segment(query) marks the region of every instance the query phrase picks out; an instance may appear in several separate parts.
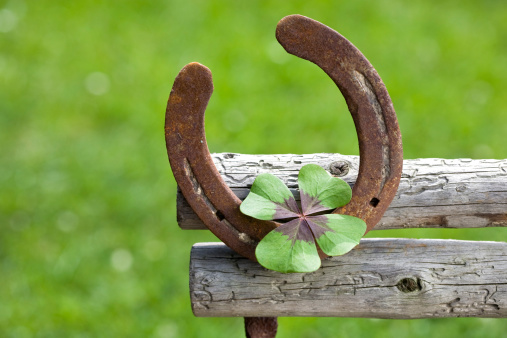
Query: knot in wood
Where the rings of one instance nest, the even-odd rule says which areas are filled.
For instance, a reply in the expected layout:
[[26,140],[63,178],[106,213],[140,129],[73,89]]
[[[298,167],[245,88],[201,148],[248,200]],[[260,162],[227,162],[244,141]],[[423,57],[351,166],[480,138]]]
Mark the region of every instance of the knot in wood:
[[422,286],[420,281],[419,279],[409,278],[402,278],[396,285],[396,286],[401,292],[408,293],[422,290]]
[[332,175],[339,176],[345,176],[349,171],[349,163],[348,163],[344,161],[334,161],[336,162],[332,162],[329,166],[329,169]]

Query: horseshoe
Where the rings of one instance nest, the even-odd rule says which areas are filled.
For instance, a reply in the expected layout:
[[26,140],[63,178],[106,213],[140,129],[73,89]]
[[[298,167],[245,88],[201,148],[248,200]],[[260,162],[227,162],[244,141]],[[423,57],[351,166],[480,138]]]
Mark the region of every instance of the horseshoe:
[[[380,77],[369,62],[354,45],[334,30],[312,19],[299,15],[292,15],[284,18],[277,25],[276,38],[288,53],[315,63],[335,82],[345,99],[353,119],[358,137],[360,156],[360,166],[357,180],[353,187],[352,202],[332,212],[361,217],[367,223],[367,232],[377,224],[394,197],[400,180],[403,160],[401,136],[395,112],[387,90]],[[280,224],[276,222],[257,220],[242,214],[239,209],[240,201],[225,183],[214,164],[206,143],[204,124],[205,110],[213,90],[212,77],[209,69],[198,63],[190,63],[183,68],[176,78],[167,104],[165,127],[166,146],[171,167],[178,185],[189,204],[206,226],[221,240],[236,252],[255,261],[255,248],[259,240]]]

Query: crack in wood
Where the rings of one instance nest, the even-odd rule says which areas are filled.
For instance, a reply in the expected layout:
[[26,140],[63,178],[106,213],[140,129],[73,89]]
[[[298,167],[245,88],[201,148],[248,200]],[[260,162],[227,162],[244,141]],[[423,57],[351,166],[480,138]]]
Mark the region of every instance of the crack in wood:
[[[347,255],[326,259],[322,268],[315,273],[303,274],[282,274],[266,270],[259,265],[230,253],[229,248],[215,244],[199,244],[192,249],[191,270],[191,291],[194,313],[198,316],[329,316],[385,318],[420,318],[469,316],[498,318],[507,316],[507,243],[441,240],[385,239],[366,239]],[[198,257],[217,257],[211,260]]]
[[[375,230],[385,229],[435,227],[443,228],[507,226],[507,184],[507,174],[502,168],[507,167],[507,159],[491,163],[484,160],[465,160],[419,159],[404,161],[404,172],[397,195]],[[219,166],[226,182],[240,199],[244,199],[247,195],[255,177],[259,171],[272,173],[288,184],[292,192],[299,198],[297,187],[297,173],[303,164],[314,163],[328,169],[331,162],[344,161],[350,164],[349,173],[343,177],[352,187],[356,178],[359,165],[359,157],[336,154],[286,155],[253,155],[235,154],[232,159],[227,159],[228,154],[214,154],[215,162],[222,162]],[[177,206],[177,215],[180,226],[185,229],[201,229],[205,227],[178,191]],[[261,162],[270,164],[269,169],[262,167]],[[483,172],[488,178],[476,176]],[[294,164],[294,159],[302,164]],[[272,169],[280,167],[284,169]]]

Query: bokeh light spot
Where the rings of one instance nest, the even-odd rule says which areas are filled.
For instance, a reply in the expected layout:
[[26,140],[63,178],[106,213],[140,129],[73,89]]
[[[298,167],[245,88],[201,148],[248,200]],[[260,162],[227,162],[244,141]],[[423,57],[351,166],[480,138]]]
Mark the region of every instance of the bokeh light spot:
[[89,93],[99,96],[105,94],[109,91],[110,87],[110,81],[109,76],[101,72],[93,72],[88,75],[85,80],[85,87]]
[[118,271],[123,272],[128,271],[131,267],[133,262],[133,258],[131,252],[125,249],[117,249],[112,253],[111,258],[111,264],[114,269]]
[[161,324],[156,327],[155,332],[155,337],[160,338],[168,338],[177,337],[178,330],[177,329],[177,325],[174,323],[170,322],[166,322]]
[[1,10],[0,11],[0,32],[6,33],[12,30],[16,27],[18,20],[18,18],[16,14],[12,11],[8,9],[3,9]]
[[71,232],[76,229],[77,225],[78,227],[79,220],[78,216],[74,213],[70,211],[62,211],[58,216],[56,223],[58,228],[63,232]]

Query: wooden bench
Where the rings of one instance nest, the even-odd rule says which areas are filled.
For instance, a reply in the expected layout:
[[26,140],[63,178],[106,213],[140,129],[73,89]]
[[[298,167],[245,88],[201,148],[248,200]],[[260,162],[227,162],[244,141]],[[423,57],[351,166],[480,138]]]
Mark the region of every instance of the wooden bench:
[[[258,264],[238,255],[221,243],[197,243],[192,247],[190,267],[190,293],[193,312],[198,317],[251,317],[320,316],[384,318],[486,317],[491,318],[507,318],[507,242],[389,238],[367,238],[347,255],[323,259],[322,268],[313,273],[284,274],[266,270]],[[375,230],[415,228],[474,228],[507,226],[507,160],[435,159],[405,160],[402,178],[397,195]],[[339,176],[353,186],[359,165],[359,156],[347,156],[336,154],[284,155],[248,155],[223,153],[213,155],[214,161],[223,178],[239,198],[245,198],[253,181],[258,174],[268,172],[280,177],[299,198],[296,182],[299,169],[305,164],[314,163]],[[179,192],[177,201],[178,223],[182,229],[206,229]],[[349,170],[341,173],[333,171],[336,167]],[[490,238],[501,241],[506,238]]]

